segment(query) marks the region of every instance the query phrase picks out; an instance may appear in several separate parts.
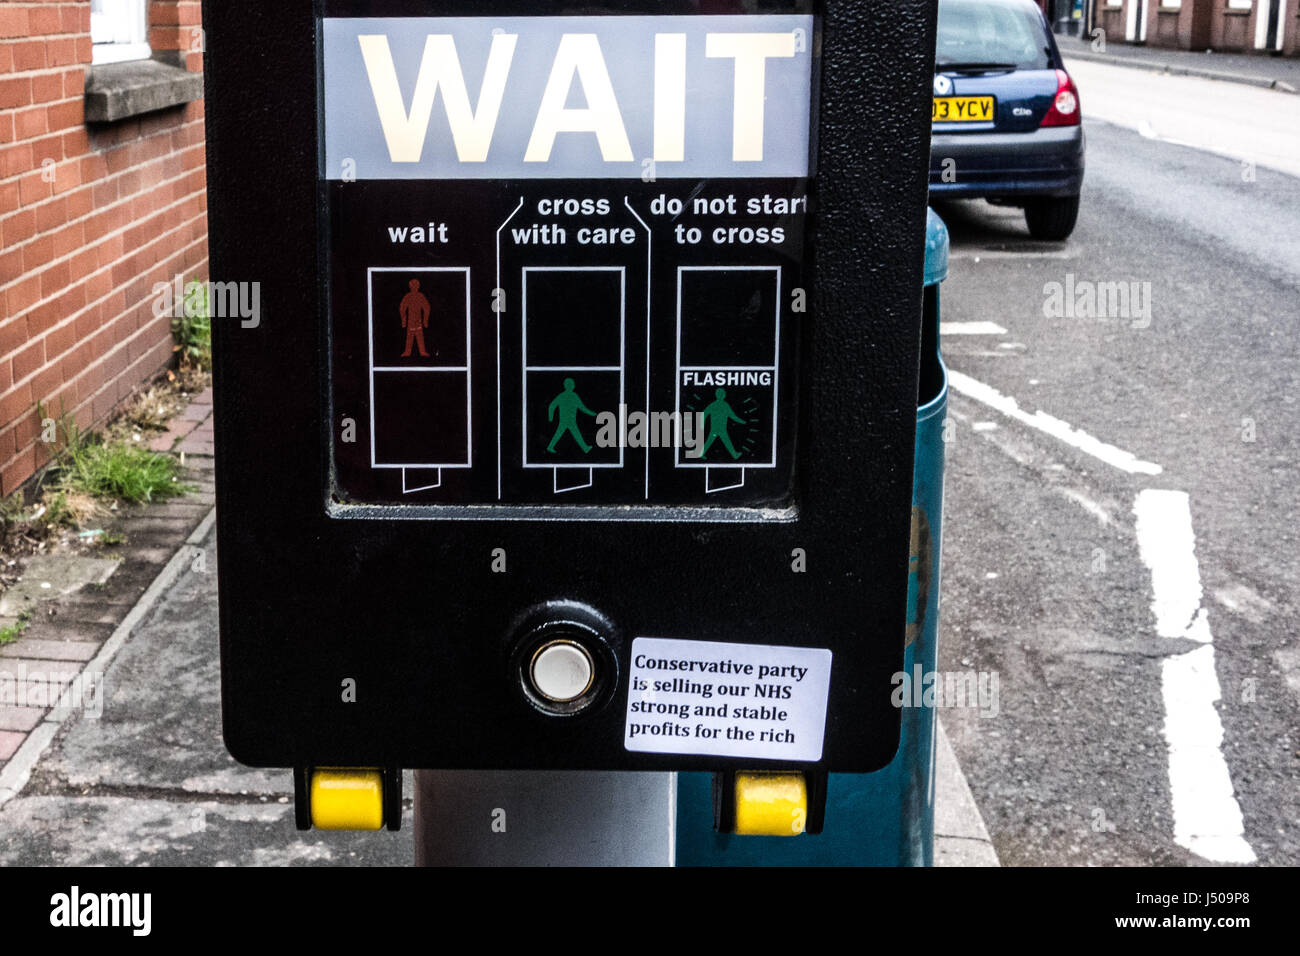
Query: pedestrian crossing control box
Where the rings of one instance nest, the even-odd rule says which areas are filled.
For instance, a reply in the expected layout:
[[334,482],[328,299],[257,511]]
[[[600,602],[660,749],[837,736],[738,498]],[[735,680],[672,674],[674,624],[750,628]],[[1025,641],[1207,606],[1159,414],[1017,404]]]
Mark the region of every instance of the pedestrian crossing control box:
[[373,768],[390,788],[397,768],[775,771],[821,776],[882,768],[898,749],[899,715],[891,700],[904,649],[927,181],[934,11],[918,0],[882,7],[855,0],[520,2],[290,0],[205,4],[211,278],[260,284],[258,322],[214,320],[223,709],[226,746],[245,764],[296,768],[307,790],[315,768]]

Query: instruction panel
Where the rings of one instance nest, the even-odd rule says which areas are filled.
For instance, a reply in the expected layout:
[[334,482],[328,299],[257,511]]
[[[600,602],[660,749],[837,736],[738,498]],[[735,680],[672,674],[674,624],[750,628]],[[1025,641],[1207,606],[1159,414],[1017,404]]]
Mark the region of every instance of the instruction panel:
[[662,639],[641,637],[634,640],[624,744],[629,751],[743,757],[793,761],[818,761],[822,754],[832,655],[829,649],[805,648]]
[[815,59],[812,16],[763,15],[480,18],[327,18],[322,21],[323,129],[321,187],[328,223],[332,497],[339,503],[425,505],[671,505],[784,508],[793,502],[796,442],[797,346],[810,319],[808,252]]

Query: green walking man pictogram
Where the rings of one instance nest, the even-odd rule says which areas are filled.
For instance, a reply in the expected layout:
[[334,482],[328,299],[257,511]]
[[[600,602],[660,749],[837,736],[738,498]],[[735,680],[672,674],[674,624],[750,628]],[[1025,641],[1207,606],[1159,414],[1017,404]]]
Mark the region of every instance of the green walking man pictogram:
[[565,432],[570,433],[584,453],[589,453],[592,446],[585,441],[577,425],[577,413],[580,411],[595,418],[596,413],[587,408],[575,391],[575,381],[568,377],[564,381],[564,391],[555,397],[548,407],[548,421],[555,421],[557,410],[559,414],[556,431],[548,446],[547,451],[554,454],[556,445]]
[[708,424],[709,434],[697,457],[704,458],[715,439],[720,439],[734,460],[741,458],[741,453],[736,450],[728,434],[728,423],[746,424],[745,420],[737,416],[729,404],[725,401],[726,393],[725,389],[719,387],[715,392],[716,400],[704,408],[704,417]]

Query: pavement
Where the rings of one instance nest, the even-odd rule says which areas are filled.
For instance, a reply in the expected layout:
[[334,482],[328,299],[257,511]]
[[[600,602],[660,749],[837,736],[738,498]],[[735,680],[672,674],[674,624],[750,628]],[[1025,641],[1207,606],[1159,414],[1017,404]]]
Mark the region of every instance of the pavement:
[[1109,41],[1102,43],[1087,39],[1058,35],[1056,41],[1063,56],[1113,65],[1175,75],[1184,75],[1267,88],[1294,94],[1300,90],[1300,58],[1258,54],[1179,50]]
[[[312,865],[402,866],[414,861],[411,773],[406,773],[403,829],[364,834],[295,830],[290,772],[243,767],[230,757],[221,743],[217,595],[217,551],[211,481],[210,396],[204,395],[157,444],[158,449],[186,450],[186,464],[200,481],[198,494],[182,501],[203,515],[170,529],[172,548],[137,545],[154,559],[152,578],[101,563],[80,567],[80,583],[59,578],[58,599],[40,605],[37,624],[0,658],[0,675],[21,662],[29,674],[58,672],[61,707],[0,707],[0,723],[10,743],[0,770],[0,866],[47,865],[157,866]],[[936,864],[943,866],[997,866],[997,853],[941,725],[936,758]],[[122,522],[128,546],[157,520],[147,508]],[[10,601],[49,594],[50,567],[24,577],[32,584]]]
[[[1265,167],[1300,177],[1300,96],[1197,77],[1135,72],[1108,64],[1068,60],[1068,66],[1078,88],[1084,122],[1099,119],[1137,131],[1143,138],[1215,153],[1238,161],[1238,180],[1247,187],[1257,181],[1256,168]],[[1175,192],[1181,181],[1169,175],[1161,177],[1160,194]],[[1089,149],[1087,178],[1093,176],[1094,152]],[[1225,194],[1226,206],[1222,211],[1232,216],[1232,196]]]
[[[123,622],[134,623],[129,610],[167,573],[179,546],[212,509],[214,492],[210,443],[207,456],[192,460],[180,477],[192,490],[185,496],[145,506],[124,506],[102,517],[102,527],[85,532],[116,543],[103,545],[86,555],[41,553],[26,560],[22,579],[0,596],[0,627],[30,621],[17,642],[0,646],[0,801],[15,784],[16,769],[32,760],[84,700],[97,701],[101,690],[98,682],[115,647],[124,639]],[[211,435],[212,396],[210,388],[193,397],[186,409],[188,432]]]

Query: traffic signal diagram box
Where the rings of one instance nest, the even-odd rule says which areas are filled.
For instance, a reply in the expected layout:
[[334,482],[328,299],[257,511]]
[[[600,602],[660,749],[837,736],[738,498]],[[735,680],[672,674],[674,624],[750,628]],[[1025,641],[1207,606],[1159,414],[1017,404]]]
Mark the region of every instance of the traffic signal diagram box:
[[212,280],[255,285],[256,315],[214,315],[224,737],[237,759],[263,766],[871,771],[890,761],[899,739],[891,692],[903,657],[928,158],[933,16],[928,4],[613,2],[593,5],[326,0],[205,3]]

